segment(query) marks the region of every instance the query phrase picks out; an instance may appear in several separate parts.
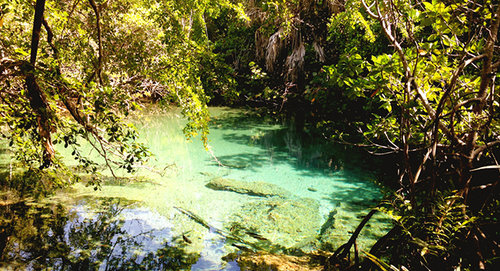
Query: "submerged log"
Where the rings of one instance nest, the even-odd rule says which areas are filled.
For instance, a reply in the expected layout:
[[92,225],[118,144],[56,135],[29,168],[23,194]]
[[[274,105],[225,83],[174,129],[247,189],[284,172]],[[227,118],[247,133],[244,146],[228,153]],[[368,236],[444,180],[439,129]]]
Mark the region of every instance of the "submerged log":
[[230,179],[226,179],[218,177],[210,180],[205,186],[211,189],[216,190],[230,191],[242,194],[248,194],[246,195],[265,197],[277,196],[283,198],[287,198],[290,194],[288,191],[276,185],[263,182],[249,182],[241,181]]
[[[188,210],[186,210],[180,207],[174,206],[175,209],[184,214],[197,223],[204,227],[210,231],[215,233],[221,236],[226,239],[231,240],[237,243],[232,245],[242,250],[246,251],[257,250],[261,250],[261,247],[258,246],[258,244],[247,242],[241,238],[233,234],[217,228],[210,224],[205,220],[198,215]],[[183,235],[183,239],[187,242],[184,238],[187,238]]]

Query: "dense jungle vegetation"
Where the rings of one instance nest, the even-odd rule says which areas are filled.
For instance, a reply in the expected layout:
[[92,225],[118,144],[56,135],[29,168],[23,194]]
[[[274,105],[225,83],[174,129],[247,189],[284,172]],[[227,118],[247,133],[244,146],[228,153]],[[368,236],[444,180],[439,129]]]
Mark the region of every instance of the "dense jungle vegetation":
[[[332,253],[324,267],[333,270],[492,270],[500,264],[499,233],[500,129],[500,44],[499,40],[500,2],[493,0],[279,0],[262,1],[216,0],[188,1],[166,0],[0,0],[0,118],[3,149],[14,154],[18,170],[2,178],[2,185],[23,194],[44,194],[80,180],[75,171],[93,173],[92,185],[99,186],[100,165],[81,152],[79,140],[85,138],[104,159],[105,165],[111,171],[121,168],[131,172],[146,165],[151,153],[137,140],[137,131],[125,120],[147,104],[178,105],[189,122],[184,130],[187,137],[200,136],[209,152],[208,104],[258,108],[272,115],[292,120],[297,129],[323,136],[330,140],[358,146],[388,162],[380,181],[396,191],[373,210],[387,212],[393,219],[394,228],[367,252],[358,254],[355,247],[356,231],[350,241]],[[62,157],[54,148],[55,143],[65,145],[79,163],[78,171],[65,166]]]

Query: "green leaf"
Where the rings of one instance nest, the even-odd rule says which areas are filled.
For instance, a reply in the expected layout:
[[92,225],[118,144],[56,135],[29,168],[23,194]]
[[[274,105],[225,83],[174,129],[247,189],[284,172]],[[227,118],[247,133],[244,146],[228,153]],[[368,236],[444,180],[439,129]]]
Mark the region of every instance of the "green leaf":
[[427,10],[433,12],[437,11],[436,10],[436,7],[432,4],[428,2],[423,2],[424,6],[426,9]]

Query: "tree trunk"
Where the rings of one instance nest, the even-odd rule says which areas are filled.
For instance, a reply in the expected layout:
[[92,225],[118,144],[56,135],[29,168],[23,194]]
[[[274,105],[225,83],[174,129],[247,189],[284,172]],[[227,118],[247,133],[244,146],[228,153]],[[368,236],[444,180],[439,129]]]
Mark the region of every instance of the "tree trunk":
[[42,143],[43,153],[43,160],[41,168],[48,167],[52,163],[54,156],[54,150],[51,139],[50,108],[47,102],[45,95],[36,82],[35,71],[35,65],[40,37],[40,33],[43,20],[43,15],[45,4],[45,0],[36,0],[31,46],[30,65],[28,66],[27,75],[25,81],[27,92],[31,107],[36,115],[39,136]]
[[95,77],[97,77],[98,82],[102,87],[103,83],[102,75],[103,57],[102,38],[100,22],[100,7],[98,7],[94,0],[89,0],[89,3],[94,11],[96,18],[97,39],[98,43],[98,57],[96,65],[96,68],[94,72],[91,76],[88,81],[89,82]]
[[478,98],[480,98],[480,102],[474,106],[473,110],[477,115],[482,111],[486,104],[487,90],[492,82],[495,73],[492,65],[498,33],[500,25],[500,5],[498,5],[496,12],[491,15],[494,16],[492,24],[490,29],[489,34],[484,51],[484,53],[486,56],[483,60],[483,66],[481,72],[481,80],[480,87],[478,93]]

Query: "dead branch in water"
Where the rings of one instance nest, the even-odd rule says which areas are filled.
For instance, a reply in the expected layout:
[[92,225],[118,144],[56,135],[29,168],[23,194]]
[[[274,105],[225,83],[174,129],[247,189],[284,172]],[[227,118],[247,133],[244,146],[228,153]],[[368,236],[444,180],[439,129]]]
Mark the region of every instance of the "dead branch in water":
[[349,255],[351,247],[356,244],[355,243],[357,238],[364,227],[371,218],[378,210],[377,208],[374,208],[367,214],[358,226],[348,241],[348,242],[339,247],[332,256],[329,257],[326,263],[328,267],[332,267],[339,263]]

